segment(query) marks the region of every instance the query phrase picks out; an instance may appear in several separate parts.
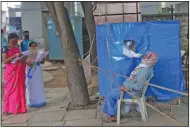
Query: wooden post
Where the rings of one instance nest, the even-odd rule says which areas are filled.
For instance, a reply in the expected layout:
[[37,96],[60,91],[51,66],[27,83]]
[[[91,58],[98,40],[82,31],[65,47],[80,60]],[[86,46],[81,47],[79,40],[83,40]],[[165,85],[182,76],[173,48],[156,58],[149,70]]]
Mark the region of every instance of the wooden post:
[[105,23],[107,23],[107,2],[105,2]]
[[122,2],[122,6],[123,14],[123,23],[124,21],[124,2]]
[[136,7],[137,19],[137,23],[139,21],[138,18],[138,2],[136,2]]

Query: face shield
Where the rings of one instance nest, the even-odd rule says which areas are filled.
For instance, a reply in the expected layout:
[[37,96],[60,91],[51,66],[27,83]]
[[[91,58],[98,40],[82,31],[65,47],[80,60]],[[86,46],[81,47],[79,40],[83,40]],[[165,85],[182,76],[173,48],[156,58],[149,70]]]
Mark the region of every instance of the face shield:
[[124,47],[129,50],[133,50],[134,52],[134,48],[135,44],[133,40],[124,40]]

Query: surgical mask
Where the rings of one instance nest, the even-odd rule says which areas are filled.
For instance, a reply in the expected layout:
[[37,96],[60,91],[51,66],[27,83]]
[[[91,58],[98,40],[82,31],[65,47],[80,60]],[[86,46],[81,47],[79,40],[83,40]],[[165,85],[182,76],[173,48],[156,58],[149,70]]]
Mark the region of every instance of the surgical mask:
[[11,45],[16,45],[18,41],[17,39],[11,39],[10,42]]
[[33,53],[36,53],[37,52],[37,48],[29,48],[29,51]]

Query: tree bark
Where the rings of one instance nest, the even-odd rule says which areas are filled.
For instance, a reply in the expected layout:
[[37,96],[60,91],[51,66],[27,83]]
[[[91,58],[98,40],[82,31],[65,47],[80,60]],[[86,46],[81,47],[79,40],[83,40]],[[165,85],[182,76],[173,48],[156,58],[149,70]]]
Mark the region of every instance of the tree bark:
[[48,40],[47,31],[48,31],[47,27],[47,23],[46,18],[47,18],[47,14],[43,13],[45,14],[42,14],[42,25],[43,29],[42,27],[44,41],[44,50],[47,51],[48,51]]
[[56,30],[57,28],[58,35],[60,35],[60,29],[58,21],[57,16],[55,11],[54,2],[46,2],[46,5],[54,21],[56,25]]
[[96,26],[93,13],[93,9],[92,2],[81,2],[81,4],[83,11],[86,25],[90,41],[90,47],[92,43],[92,48],[90,53],[91,57],[91,61],[95,67],[96,65],[97,67],[98,62],[97,61],[97,55],[96,40]]
[[69,89],[70,89],[73,106],[76,108],[78,107],[82,107],[88,105],[90,102],[90,100],[88,92],[87,85],[86,81],[82,64],[79,61],[77,61],[81,59],[78,46],[77,45],[76,41],[72,27],[67,10],[64,6],[64,3],[62,2],[53,2],[53,5],[50,6],[52,6],[54,5],[55,12],[60,30],[60,35],[63,48],[64,55],[65,61],[65,66],[67,70]]

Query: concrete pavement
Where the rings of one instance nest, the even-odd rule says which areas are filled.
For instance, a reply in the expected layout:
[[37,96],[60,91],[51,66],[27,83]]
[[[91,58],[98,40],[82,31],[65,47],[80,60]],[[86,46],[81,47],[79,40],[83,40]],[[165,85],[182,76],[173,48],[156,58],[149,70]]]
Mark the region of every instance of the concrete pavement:
[[[101,120],[106,116],[102,113],[101,108],[102,107],[97,105],[96,109],[73,110],[67,110],[68,105],[71,100],[68,88],[45,88],[45,92],[47,103],[47,105],[43,107],[39,108],[29,108],[27,113],[25,114],[12,115],[5,117],[4,115],[2,118],[2,126],[118,126],[116,123],[105,123]],[[178,125],[161,115],[157,112],[148,107],[148,115],[147,122],[146,123],[141,120],[141,118],[140,113],[136,112],[134,108],[127,114],[125,115],[123,119],[121,119],[121,123],[119,126],[176,126]],[[174,118],[182,123],[187,126],[188,124],[188,106],[187,97],[182,99],[182,104],[178,107],[173,108],[173,118]],[[170,109],[163,109],[162,111],[168,114],[169,110]]]

